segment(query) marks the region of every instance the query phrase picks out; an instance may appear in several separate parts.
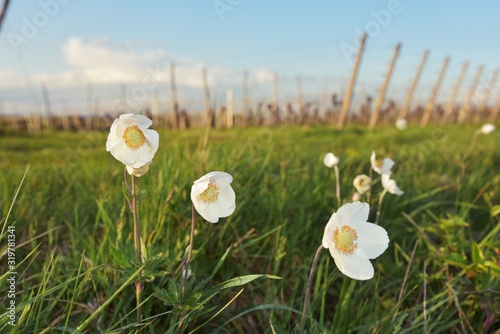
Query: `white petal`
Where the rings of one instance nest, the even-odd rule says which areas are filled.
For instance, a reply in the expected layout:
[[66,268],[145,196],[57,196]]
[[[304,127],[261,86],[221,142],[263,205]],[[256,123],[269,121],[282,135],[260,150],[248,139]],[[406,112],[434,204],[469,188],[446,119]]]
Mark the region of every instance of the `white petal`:
[[233,178],[229,173],[217,171],[213,171],[207,174],[213,181],[215,183],[220,186],[227,185],[229,185],[233,180]]
[[388,158],[384,158],[382,168],[380,169],[380,173],[383,174],[391,174],[391,170],[395,163],[392,159]]
[[375,151],[372,151],[371,157],[370,158],[372,169],[379,174],[380,174],[380,169],[377,165],[376,160],[376,156]]
[[385,189],[392,194],[398,195],[399,196],[404,194],[404,190],[403,192],[397,185],[395,180],[391,179],[390,180],[390,175],[386,174],[382,174],[381,180],[382,178],[382,184],[384,188]]
[[369,259],[373,259],[381,255],[388,247],[389,242],[389,238],[386,230],[382,227],[378,225],[371,223],[365,223],[358,228],[356,230],[358,237],[356,241],[358,244],[358,248],[355,252],[360,252],[363,256]]
[[212,223],[214,223],[218,222],[219,218],[216,214],[213,213],[211,209],[209,204],[206,204],[200,201],[193,201],[193,204],[197,212],[206,220]]
[[353,279],[360,280],[367,280],[373,278],[374,274],[374,269],[372,263],[368,259],[358,255],[356,253],[351,255],[346,255],[338,254],[334,249],[330,249],[330,253],[334,259],[335,263],[341,272],[345,275]]
[[226,217],[233,213],[235,209],[235,193],[231,186],[227,186],[223,188],[220,188],[220,192],[216,203],[221,206],[221,210],[224,210],[224,214],[226,215],[221,215],[221,217]]
[[325,248],[329,249],[334,248],[333,239],[333,235],[335,230],[339,225],[340,227],[339,222],[337,218],[337,214],[333,213],[330,219],[326,225],[322,241],[322,246]]
[[136,124],[140,126],[140,127],[149,128],[152,124],[152,120],[151,120],[147,117],[143,115],[139,115],[131,113],[126,113],[128,114],[121,114],[118,119],[119,119],[120,123],[127,125],[125,127],[132,124]]
[[197,202],[198,201],[197,196],[204,192],[208,187],[209,183],[208,179],[200,182],[197,181],[192,185],[191,190],[191,199],[193,202]]
[[342,206],[337,212],[338,217],[339,221],[339,226],[347,225],[352,226],[356,228],[358,224],[366,222],[368,218],[369,214],[369,205],[366,203],[356,202],[352,202],[354,203],[349,203]]

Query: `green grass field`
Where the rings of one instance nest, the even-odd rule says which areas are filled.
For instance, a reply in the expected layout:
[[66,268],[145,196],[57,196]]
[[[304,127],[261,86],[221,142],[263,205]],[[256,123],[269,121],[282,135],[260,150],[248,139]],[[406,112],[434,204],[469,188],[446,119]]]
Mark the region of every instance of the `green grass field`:
[[[160,147],[148,174],[138,179],[138,188],[147,192],[139,203],[140,221],[149,256],[157,255],[155,279],[144,284],[142,333],[176,332],[179,320],[178,305],[166,305],[155,291],[180,283],[182,258],[189,243],[191,216],[190,190],[192,182],[213,169],[232,174],[237,208],[231,216],[212,225],[197,216],[190,288],[204,292],[232,278],[253,274],[276,275],[282,279],[260,278],[247,284],[219,291],[198,310],[184,310],[189,315],[182,328],[183,332],[216,333],[283,333],[298,332],[307,280],[315,251],[321,243],[325,224],[337,207],[334,172],[322,163],[324,153],[331,151],[339,158],[342,203],[350,202],[353,192],[352,180],[357,174],[369,174],[371,151],[375,150],[378,157],[389,156],[396,162],[393,177],[405,192],[403,196],[385,195],[379,224],[389,232],[390,247],[373,262],[376,277],[367,281],[356,281],[341,275],[327,249],[321,254],[313,283],[307,322],[309,332],[348,333],[493,333],[500,328],[500,134],[480,135],[469,158],[462,160],[477,126],[451,126],[410,127],[404,132],[385,125],[371,132],[361,127],[349,127],[342,131],[324,127],[291,127],[212,130],[207,148],[201,148],[203,130],[176,132],[160,130]],[[0,332],[41,333],[69,333],[77,329],[89,333],[127,333],[137,329],[133,270],[120,268],[112,250],[134,239],[132,216],[122,193],[123,165],[105,151],[106,133],[43,133],[38,135],[3,133],[0,138],[0,197],[2,234],[0,242],[1,293]],[[15,298],[8,299],[9,283],[7,248],[8,226],[14,226],[16,271]],[[381,185],[375,173],[369,222],[374,220]],[[11,326],[7,308],[9,300],[15,300],[16,326]],[[211,280],[210,275],[230,247],[227,256]],[[14,197],[28,165],[29,169],[15,201]]]

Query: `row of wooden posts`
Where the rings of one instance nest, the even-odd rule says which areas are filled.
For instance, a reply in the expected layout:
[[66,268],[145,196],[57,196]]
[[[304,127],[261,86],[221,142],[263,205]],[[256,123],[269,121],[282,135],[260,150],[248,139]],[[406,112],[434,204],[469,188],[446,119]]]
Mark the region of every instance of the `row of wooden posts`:
[[[336,95],[332,96],[332,104],[330,108],[325,105],[326,95],[326,86],[319,107],[310,115],[303,97],[301,77],[297,77],[297,106],[296,115],[289,104],[284,120],[278,106],[278,89],[279,79],[277,74],[274,75],[272,97],[271,101],[267,104],[262,103],[252,109],[255,115],[251,115],[248,79],[248,73],[244,72],[243,85],[242,112],[235,115],[233,91],[228,88],[226,104],[217,114],[211,100],[206,67],[202,69],[203,92],[204,96],[204,112],[199,115],[188,114],[186,110],[180,110],[177,95],[177,89],[174,64],[170,64],[170,113],[160,116],[159,89],[154,90],[151,110],[143,111],[152,117],[155,124],[167,125],[175,129],[205,125],[223,127],[244,126],[250,123],[256,125],[275,125],[284,123],[323,122],[332,123],[338,128],[343,128],[347,121],[355,117],[349,115],[357,78],[367,38],[366,32],[360,40],[360,46],[343,101],[339,101]],[[498,70],[495,70],[480,102],[474,99],[478,84],[483,71],[483,66],[479,67],[464,101],[457,109],[457,99],[469,62],[464,63],[460,74],[447,103],[443,106],[437,106],[436,101],[441,84],[449,64],[449,56],[445,59],[429,100],[423,107],[417,108],[420,112],[410,114],[413,97],[428,57],[429,51],[425,50],[414,78],[403,103],[397,114],[392,110],[392,120],[414,118],[411,120],[425,126],[431,121],[431,115],[435,109],[441,109],[440,122],[456,121],[460,123],[479,118],[479,114],[489,110],[489,120],[496,121],[500,111],[500,100],[497,106],[488,109],[488,104],[498,76]],[[42,82],[41,87],[46,117],[37,115],[0,121],[0,126],[10,121],[18,123],[14,128],[35,131],[44,129],[81,130],[90,130],[108,127],[117,114],[127,111],[125,99],[119,108],[108,113],[103,117],[98,115],[98,102],[94,103],[91,85],[87,85],[87,113],[93,117],[72,116],[56,117],[52,115],[48,89],[46,84]],[[401,48],[401,44],[397,44],[386,75],[372,109],[369,105],[368,126],[371,130],[380,123],[387,92]],[[126,88],[122,84],[122,96],[126,95]],[[319,115],[319,109],[324,110],[324,116]],[[67,109],[64,102],[62,108]],[[471,111],[475,112],[474,118]]]

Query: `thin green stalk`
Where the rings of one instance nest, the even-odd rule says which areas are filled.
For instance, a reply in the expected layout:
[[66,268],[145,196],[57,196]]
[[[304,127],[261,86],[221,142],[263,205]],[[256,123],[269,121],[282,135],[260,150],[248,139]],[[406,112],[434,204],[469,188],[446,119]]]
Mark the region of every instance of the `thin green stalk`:
[[371,185],[370,186],[370,187],[366,193],[366,198],[368,203],[371,204],[370,199],[371,201],[371,191],[373,183],[373,177],[372,179],[373,171],[373,170],[370,166],[369,176]]
[[194,204],[192,204],[192,217],[190,237],[190,242],[188,251],[188,255],[187,259],[185,263],[182,267],[182,277],[181,294],[181,298],[184,296],[186,283],[191,260],[192,256],[193,242],[194,238],[195,222],[196,220]]
[[300,328],[300,334],[304,333],[305,327],[305,322],[307,310],[308,302],[309,304],[310,295],[310,291],[314,274],[316,268],[320,253],[323,249],[323,245],[320,245],[316,252],[310,272],[306,289],[302,314],[302,316]]
[[374,223],[378,225],[381,212],[381,208],[383,199],[386,193],[387,193],[387,189],[384,189],[384,190],[380,195],[379,197],[377,210],[375,222]]
[[[134,223],[134,238],[136,254],[136,258],[138,263],[142,263],[141,244],[141,236],[139,219],[138,214],[137,200],[136,181],[136,176],[132,175],[132,207]],[[141,303],[141,295],[143,288],[143,283],[141,279],[141,274],[139,273],[138,279],[135,283],[136,291],[137,317],[137,323],[140,324],[142,316]]]
[[340,189],[339,171],[339,170],[337,166],[338,165],[334,165],[335,174],[336,180],[336,189],[337,205],[337,209],[340,208],[341,204]]
[[463,161],[465,161],[469,156],[471,154],[474,147],[476,143],[478,137],[481,132],[479,131],[481,130],[476,130],[478,131],[475,131],[472,138],[468,148],[464,156]]

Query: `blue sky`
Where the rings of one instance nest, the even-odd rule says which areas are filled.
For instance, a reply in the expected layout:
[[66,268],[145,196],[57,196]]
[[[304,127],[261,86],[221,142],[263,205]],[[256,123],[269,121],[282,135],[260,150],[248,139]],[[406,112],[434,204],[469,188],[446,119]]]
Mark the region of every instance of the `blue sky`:
[[[425,49],[430,49],[430,54],[416,96],[416,102],[424,102],[428,99],[444,58],[450,55],[451,59],[438,99],[446,101],[464,62],[469,60],[469,67],[460,96],[464,98],[478,67],[485,65],[479,88],[486,86],[494,70],[500,68],[499,20],[500,2],[389,0],[385,1],[287,1],[239,0],[168,1],[24,0],[12,0],[0,36],[0,94],[4,112],[36,112],[41,106],[40,82],[46,82],[55,112],[63,101],[73,111],[84,110],[88,83],[102,110],[110,109],[120,96],[120,83],[126,84],[128,94],[133,94],[130,110],[150,105],[154,89],[160,90],[160,104],[168,109],[169,64],[174,62],[181,101],[187,108],[196,108],[203,97],[201,67],[207,68],[212,95],[217,96],[220,105],[228,87],[234,90],[236,99],[241,98],[242,72],[249,71],[251,97],[253,101],[271,98],[273,73],[278,73],[280,80],[280,103],[293,101],[296,94],[296,76],[301,76],[304,97],[308,100],[319,100],[325,81],[328,93],[344,91],[354,62],[342,52],[342,47],[355,46],[360,31],[368,30],[369,35],[356,89],[359,97],[364,94],[376,95],[386,73],[395,45],[402,42],[402,48],[387,96],[400,100],[405,96]],[[500,84],[493,94],[494,100],[499,96]]]

